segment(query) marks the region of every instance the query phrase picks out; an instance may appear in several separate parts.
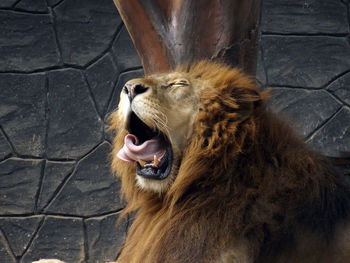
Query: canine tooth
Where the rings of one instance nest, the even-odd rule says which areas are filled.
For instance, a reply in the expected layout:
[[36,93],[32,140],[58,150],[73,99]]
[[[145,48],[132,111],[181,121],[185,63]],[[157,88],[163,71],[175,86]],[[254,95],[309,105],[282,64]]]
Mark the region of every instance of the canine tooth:
[[137,160],[142,167],[145,167],[146,162],[140,159],[138,160]]
[[159,165],[159,161],[156,155],[154,155],[154,159],[153,163],[152,167],[153,166],[157,167]]
[[154,159],[153,162],[149,163],[145,163],[144,166],[145,167],[158,167],[159,163],[159,161],[156,155],[154,155]]

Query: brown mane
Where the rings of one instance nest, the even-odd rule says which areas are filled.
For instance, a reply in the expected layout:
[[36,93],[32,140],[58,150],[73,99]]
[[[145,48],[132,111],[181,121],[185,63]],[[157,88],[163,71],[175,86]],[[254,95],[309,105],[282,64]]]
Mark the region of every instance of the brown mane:
[[[126,163],[115,157],[121,147],[126,132],[121,126],[116,112],[111,117],[111,127],[117,134],[113,143],[112,168],[122,180],[122,192],[128,203],[123,213],[137,212],[118,262],[217,262],[219,257],[225,262],[221,251],[230,251],[236,246],[238,251],[228,253],[228,258],[244,260],[241,262],[282,262],[291,255],[285,251],[297,251],[296,240],[306,232],[311,236],[311,240],[319,240],[316,246],[320,249],[333,240],[338,222],[347,219],[350,210],[349,188],[332,170],[326,160],[308,149],[287,125],[266,109],[265,102],[268,95],[257,87],[254,81],[236,69],[217,63],[201,62],[191,66],[179,67],[176,71],[188,73],[193,79],[200,79],[209,84],[199,93],[201,105],[194,126],[194,132],[184,152],[176,179],[168,191],[162,194],[156,194],[139,189],[135,182],[135,165]],[[303,262],[297,256],[289,262]]]

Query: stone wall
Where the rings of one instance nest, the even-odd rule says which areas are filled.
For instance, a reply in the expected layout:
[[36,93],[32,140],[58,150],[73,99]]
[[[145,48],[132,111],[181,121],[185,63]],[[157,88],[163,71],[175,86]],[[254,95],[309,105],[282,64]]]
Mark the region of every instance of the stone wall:
[[30,262],[35,259],[53,257],[72,262],[102,262],[114,260],[126,234],[127,219],[116,226],[116,221],[125,204],[119,198],[120,182],[111,175],[109,165],[109,155],[111,144],[111,136],[106,130],[107,115],[117,106],[120,88],[127,79],[142,75],[141,66],[130,39],[112,0],[64,0],[28,0],[17,1],[5,0],[0,3],[0,262]]
[[292,124],[302,137],[316,150],[328,156],[338,158],[350,158],[350,61],[349,28],[349,1],[345,0],[298,0],[294,1],[284,0],[262,0],[261,41],[261,49],[258,66],[258,78],[267,87],[272,88],[271,106],[276,111],[290,119]]
[[[1,0],[0,5],[0,263],[22,262],[26,263],[39,258],[59,258],[71,263],[82,262],[97,263],[115,259],[125,236],[129,220],[124,220],[116,227],[116,221],[125,204],[119,197],[120,182],[113,177],[109,170],[109,155],[111,144],[111,134],[106,130],[108,114],[117,106],[121,86],[129,79],[143,75],[141,66],[126,30],[111,0]],[[345,0],[314,0],[292,1],[263,0],[261,30],[261,47],[257,75],[262,85],[273,89],[270,107],[291,119],[292,123],[308,143],[325,154],[334,157],[342,157],[350,152],[350,82],[349,3]]]

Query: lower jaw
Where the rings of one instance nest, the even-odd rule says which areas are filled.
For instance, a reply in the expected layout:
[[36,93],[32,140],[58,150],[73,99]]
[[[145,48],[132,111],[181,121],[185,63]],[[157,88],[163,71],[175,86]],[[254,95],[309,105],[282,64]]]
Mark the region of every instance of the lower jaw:
[[182,160],[175,157],[175,156],[179,156],[175,154],[173,158],[172,163],[172,168],[167,177],[165,178],[156,180],[147,178],[137,175],[136,178],[136,182],[138,187],[148,192],[151,192],[159,194],[165,193],[171,186],[175,180],[177,176],[177,172],[178,172],[176,167],[179,167],[181,161]]
[[[165,156],[162,158],[166,158],[166,165],[168,165],[164,168],[162,169],[165,171],[157,171],[157,173],[146,172],[142,172],[142,169],[139,164],[137,164],[138,168],[137,169],[137,175],[142,178],[149,180],[161,181],[166,179],[169,177],[173,163],[173,152],[170,145],[169,147],[168,145],[167,150]],[[153,168],[147,168],[150,169],[151,172]]]

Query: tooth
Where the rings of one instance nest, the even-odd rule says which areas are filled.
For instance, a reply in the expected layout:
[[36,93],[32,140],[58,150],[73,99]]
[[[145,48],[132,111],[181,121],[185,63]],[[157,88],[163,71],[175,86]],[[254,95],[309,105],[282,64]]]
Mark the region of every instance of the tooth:
[[154,160],[152,166],[154,167],[158,167],[159,163],[159,161],[156,155],[154,155]]
[[144,163],[144,167],[143,165],[144,168],[149,167],[153,167],[154,166],[153,162],[149,163]]
[[142,167],[145,167],[145,164],[146,162],[140,159],[137,160]]
[[153,162],[149,163],[144,163],[144,165],[142,166],[147,167],[158,167],[160,161],[158,159],[156,155],[154,155],[154,159]]

